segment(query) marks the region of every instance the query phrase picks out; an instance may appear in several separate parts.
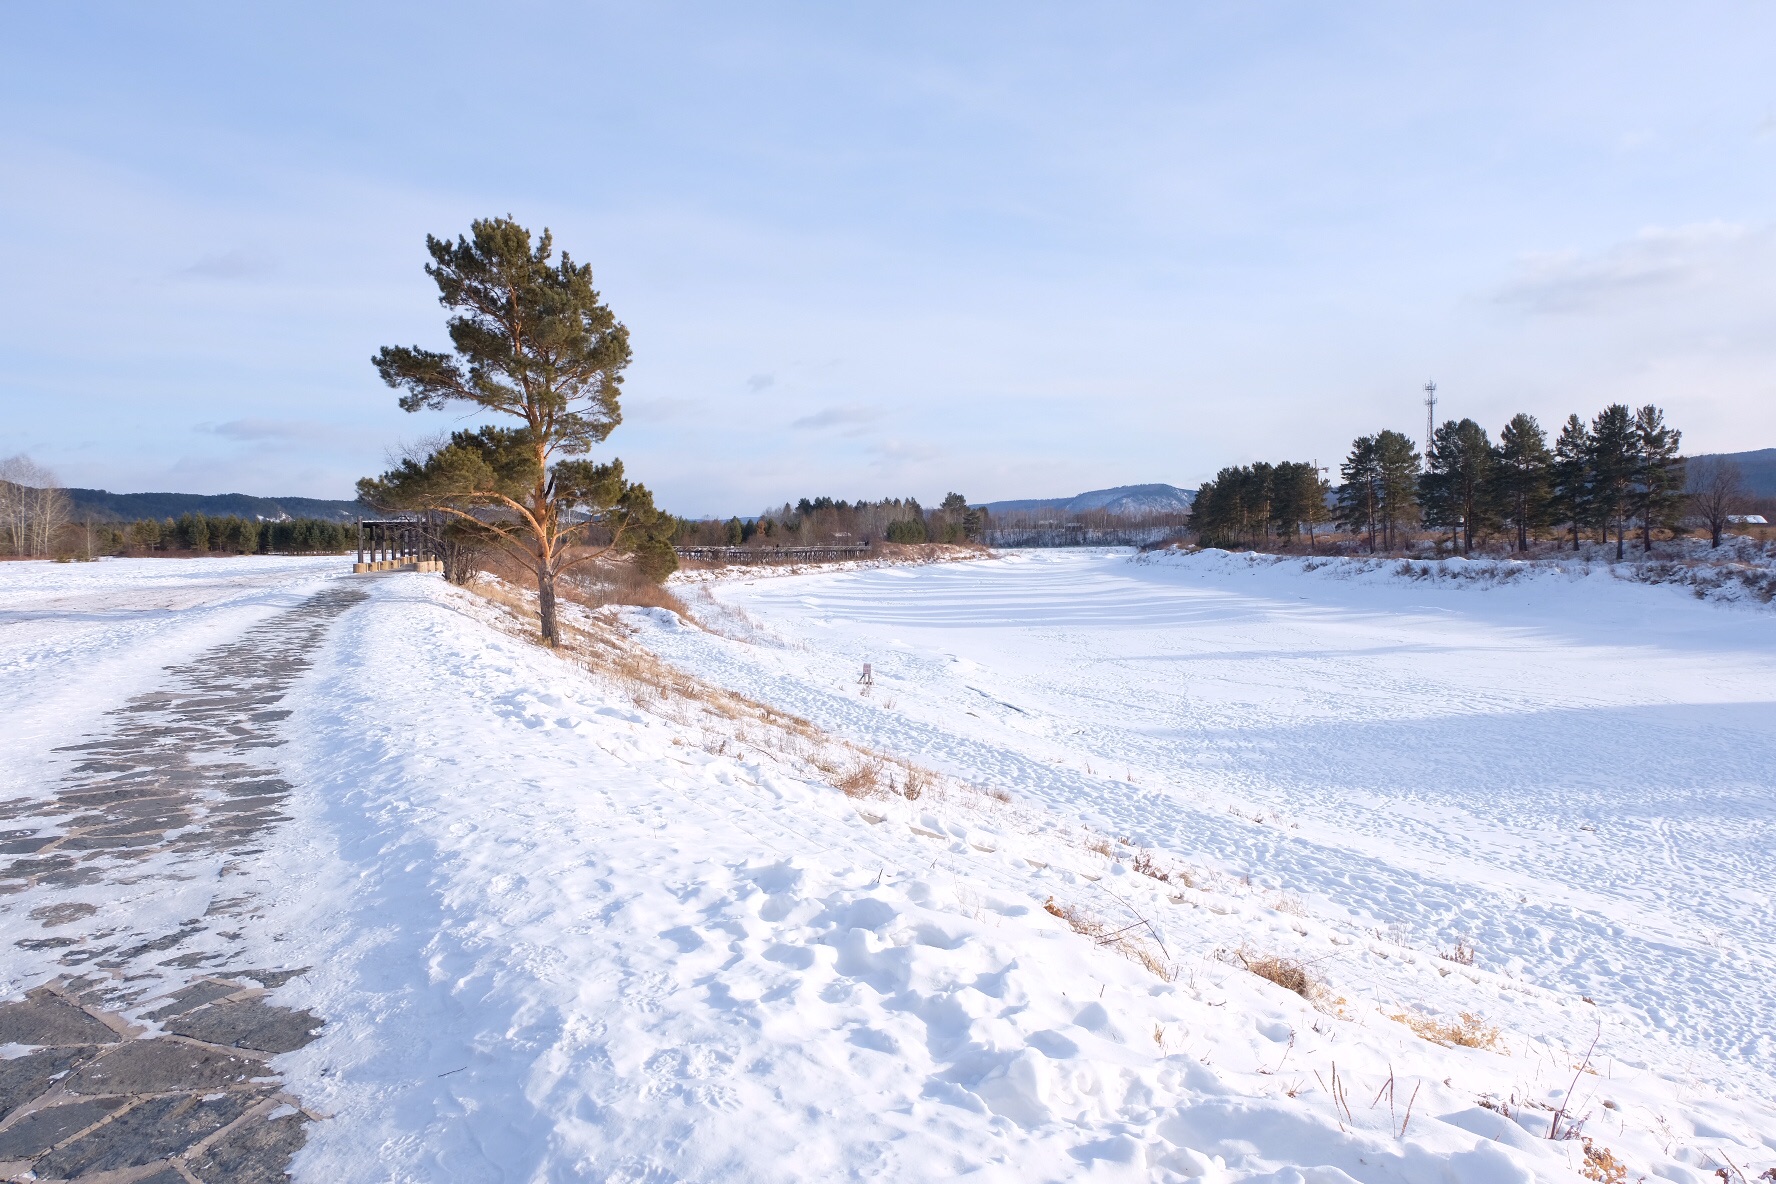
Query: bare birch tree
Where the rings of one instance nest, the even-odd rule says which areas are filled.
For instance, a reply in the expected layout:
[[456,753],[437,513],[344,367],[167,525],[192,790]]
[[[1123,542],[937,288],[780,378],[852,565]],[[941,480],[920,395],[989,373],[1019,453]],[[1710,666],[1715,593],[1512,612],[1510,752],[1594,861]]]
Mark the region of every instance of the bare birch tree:
[[52,472],[23,454],[0,460],[0,526],[11,554],[23,556],[48,556],[53,552],[56,535],[67,522],[69,510],[67,496]]

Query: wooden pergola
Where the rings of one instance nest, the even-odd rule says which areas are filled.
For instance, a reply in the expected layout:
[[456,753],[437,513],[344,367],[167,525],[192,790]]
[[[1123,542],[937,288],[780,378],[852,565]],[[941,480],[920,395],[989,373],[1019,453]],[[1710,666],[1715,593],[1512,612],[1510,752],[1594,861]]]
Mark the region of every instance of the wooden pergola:
[[428,522],[421,519],[409,518],[359,519],[357,560],[353,569],[355,573],[397,570],[429,572],[443,570],[436,552]]

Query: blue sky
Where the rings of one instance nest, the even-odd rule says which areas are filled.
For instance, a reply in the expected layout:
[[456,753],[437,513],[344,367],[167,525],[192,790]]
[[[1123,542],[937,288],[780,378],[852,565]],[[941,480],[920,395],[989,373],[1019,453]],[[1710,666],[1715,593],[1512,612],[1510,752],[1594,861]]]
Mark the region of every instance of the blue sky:
[[1422,436],[1421,384],[1437,379],[1444,411],[1497,427],[1520,409],[1550,425],[1609,401],[1660,402],[1695,451],[1776,446],[1776,10],[1765,4],[1325,4],[593,4],[13,5],[0,46],[0,253],[0,455],[26,451],[72,484],[139,490],[344,496],[394,450],[457,424],[450,415],[401,413],[368,362],[381,344],[443,344],[442,312],[422,271],[424,235],[461,233],[475,216],[511,213],[588,262],[636,347],[613,453],[679,513],[745,513],[800,495],[1018,498],[1154,480],[1190,486],[1229,462],[1296,458],[1335,463],[1355,435],[1390,426]]

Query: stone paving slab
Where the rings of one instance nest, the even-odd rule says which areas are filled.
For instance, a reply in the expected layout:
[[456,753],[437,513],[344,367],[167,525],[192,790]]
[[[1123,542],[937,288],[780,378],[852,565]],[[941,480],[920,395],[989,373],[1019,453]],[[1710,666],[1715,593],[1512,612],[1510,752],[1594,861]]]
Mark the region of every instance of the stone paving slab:
[[249,1094],[225,1091],[213,1094],[177,1094],[143,1100],[37,1159],[33,1166],[39,1178],[75,1180],[84,1175],[150,1165],[182,1153],[231,1124],[263,1098]]
[[205,1006],[167,1021],[164,1026],[169,1032],[215,1044],[275,1054],[297,1050],[314,1039],[321,1025],[321,1020],[309,1013],[254,1001],[237,1001]]
[[120,1038],[116,1031],[75,1004],[48,990],[41,988],[28,993],[25,1001],[0,1007],[0,1043],[13,1043],[40,1046],[66,1046],[117,1042]]
[[[23,999],[0,1003],[0,1043],[26,1046],[25,1055],[0,1060],[0,1179],[117,1184],[267,1184],[282,1181],[313,1117],[282,1091],[269,1059],[315,1040],[321,1018],[270,1002],[269,994],[307,968],[243,966],[245,929],[259,908],[251,887],[229,878],[247,870],[293,788],[266,759],[289,712],[276,705],[305,670],[335,618],[365,597],[362,587],[335,586],[185,665],[168,668],[168,684],[109,715],[110,729],[77,745],[65,779],[51,796],[0,802],[0,929],[44,962],[42,976]],[[168,893],[189,893],[192,884],[215,883],[218,889],[171,929],[142,928],[112,902],[137,896],[145,885],[165,881]]]
[[75,1101],[36,1110],[25,1115],[0,1134],[0,1162],[11,1160],[32,1160],[90,1127],[95,1126],[114,1111],[127,1104],[127,1099],[110,1097]]

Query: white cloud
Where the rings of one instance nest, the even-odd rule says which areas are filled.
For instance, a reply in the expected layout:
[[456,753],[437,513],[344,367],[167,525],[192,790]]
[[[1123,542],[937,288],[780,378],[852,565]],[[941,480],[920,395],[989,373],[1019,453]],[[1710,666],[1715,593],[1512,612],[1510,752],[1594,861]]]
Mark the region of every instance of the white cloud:
[[942,456],[942,450],[927,442],[890,439],[870,446],[869,451],[878,457],[873,463],[875,468],[886,473],[898,473],[910,466],[920,465],[937,459]]
[[1518,275],[1497,294],[1500,302],[1540,313],[1580,313],[1611,310],[1627,301],[1665,297],[1736,283],[1748,260],[1768,255],[1774,245],[1770,231],[1717,221],[1670,228],[1651,227],[1598,253],[1566,251],[1525,255]]
[[255,279],[268,275],[274,269],[270,261],[237,249],[205,256],[179,271],[181,276],[199,279],[231,281]]
[[793,421],[791,427],[806,430],[839,427],[857,427],[876,421],[881,415],[881,410],[876,407],[858,404],[830,407]]
[[197,430],[240,442],[294,444],[338,441],[342,435],[341,429],[334,425],[317,421],[244,418],[213,424],[198,424]]

